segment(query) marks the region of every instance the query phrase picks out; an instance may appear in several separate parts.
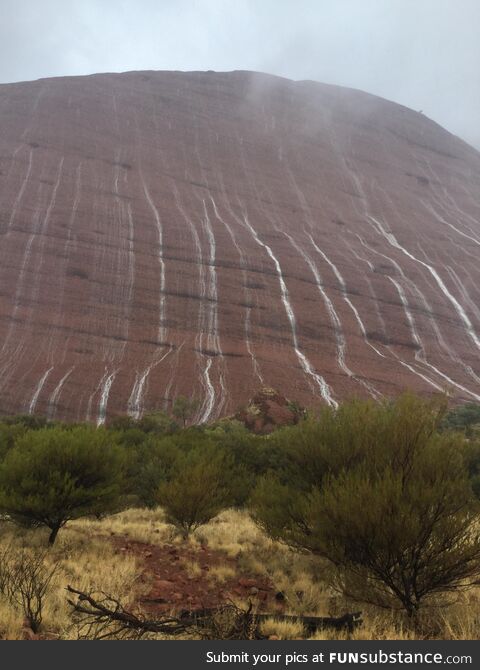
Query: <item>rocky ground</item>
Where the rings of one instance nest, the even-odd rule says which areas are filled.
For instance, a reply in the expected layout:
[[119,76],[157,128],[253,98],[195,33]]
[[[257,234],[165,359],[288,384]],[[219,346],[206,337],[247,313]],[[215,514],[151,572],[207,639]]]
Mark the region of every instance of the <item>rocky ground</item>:
[[[195,610],[214,607],[233,601],[253,601],[260,610],[279,609],[283,597],[276,592],[272,584],[265,578],[244,574],[238,564],[238,560],[204,546],[197,548],[187,544],[181,545],[165,544],[160,546],[131,540],[122,537],[112,539],[117,552],[134,555],[144,568],[139,580],[145,585],[145,592],[139,599],[138,604],[152,615],[160,616],[168,612],[177,612],[183,609]],[[212,572],[218,566],[228,574],[221,582]]]

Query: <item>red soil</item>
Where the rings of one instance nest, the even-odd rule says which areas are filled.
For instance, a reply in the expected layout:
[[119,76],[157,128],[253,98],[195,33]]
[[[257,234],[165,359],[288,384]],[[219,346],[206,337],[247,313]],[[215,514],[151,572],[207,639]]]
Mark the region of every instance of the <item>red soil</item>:
[[[215,607],[233,600],[255,601],[261,609],[274,607],[275,599],[275,591],[272,584],[264,578],[243,573],[236,560],[223,553],[204,546],[196,548],[187,544],[177,545],[166,544],[159,546],[116,537],[112,539],[118,553],[134,554],[144,567],[139,579],[151,589],[140,598],[138,604],[152,615],[160,615],[170,611],[178,612],[183,609],[193,610]],[[224,565],[235,569],[235,576],[221,583],[209,577],[210,569],[217,565]],[[195,562],[201,567],[201,574],[197,576],[188,576],[186,562]]]

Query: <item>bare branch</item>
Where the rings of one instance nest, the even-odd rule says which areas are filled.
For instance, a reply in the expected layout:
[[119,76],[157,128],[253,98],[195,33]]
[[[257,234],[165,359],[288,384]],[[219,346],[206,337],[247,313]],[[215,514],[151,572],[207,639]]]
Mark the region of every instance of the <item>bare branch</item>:
[[138,639],[148,634],[160,634],[175,636],[187,634],[209,639],[262,639],[258,625],[268,619],[274,618],[279,621],[300,622],[309,634],[324,628],[344,629],[350,632],[362,623],[359,612],[345,615],[339,618],[299,617],[271,614],[255,614],[251,602],[246,610],[229,603],[218,607],[193,611],[184,610],[176,617],[167,617],[156,620],[126,610],[118,600],[104,593],[100,593],[98,598],[93,594],[84,592],[67,585],[67,591],[76,596],[76,600],[69,598],[68,602],[72,608],[72,613],[78,626],[78,639]]

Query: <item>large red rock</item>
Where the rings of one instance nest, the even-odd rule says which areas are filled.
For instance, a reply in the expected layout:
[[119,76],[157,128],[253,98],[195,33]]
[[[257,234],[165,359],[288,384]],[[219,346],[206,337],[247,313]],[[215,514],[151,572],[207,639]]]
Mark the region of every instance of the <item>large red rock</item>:
[[244,424],[251,431],[258,434],[267,434],[272,432],[277,428],[297,424],[299,420],[305,416],[305,411],[296,403],[290,401],[273,389],[269,388],[264,388],[255,394],[255,395],[245,407],[240,409],[234,417]]
[[118,414],[167,407],[178,394],[195,395],[200,401],[196,421],[209,420],[236,410],[261,386],[272,386],[304,405],[337,401],[352,395],[392,395],[408,387],[428,394],[447,387],[459,399],[480,401],[480,154],[421,114],[360,91],[245,72],[220,73],[134,72],[51,79],[0,86],[0,408],[2,412],[36,412],[63,419],[101,421]]

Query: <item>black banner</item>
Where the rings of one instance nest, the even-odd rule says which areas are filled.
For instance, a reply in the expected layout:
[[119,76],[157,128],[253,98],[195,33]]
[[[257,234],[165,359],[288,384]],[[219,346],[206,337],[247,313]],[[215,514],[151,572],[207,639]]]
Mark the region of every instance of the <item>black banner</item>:
[[52,668],[90,664],[99,667],[104,664],[109,668],[134,670],[148,663],[148,668],[183,668],[197,670],[219,668],[246,669],[258,668],[298,669],[309,670],[316,668],[337,667],[406,666],[417,668],[430,668],[434,666],[480,666],[480,645],[478,641],[256,641],[249,642],[199,641],[122,641],[107,642],[91,641],[82,642],[52,641],[40,643],[26,642],[6,643],[1,646],[3,665],[10,662],[14,668],[23,663]]

